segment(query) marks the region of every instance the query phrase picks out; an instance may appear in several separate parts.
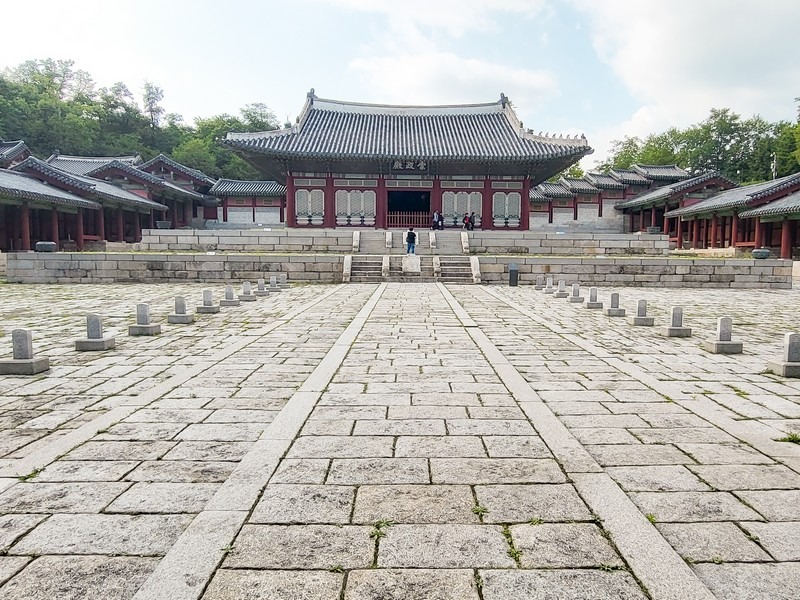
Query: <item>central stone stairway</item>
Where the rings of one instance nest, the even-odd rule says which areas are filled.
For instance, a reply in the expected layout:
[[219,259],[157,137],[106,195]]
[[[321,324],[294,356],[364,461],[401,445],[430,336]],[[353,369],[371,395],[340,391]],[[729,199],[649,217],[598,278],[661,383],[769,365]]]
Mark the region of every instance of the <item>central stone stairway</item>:
[[441,273],[438,281],[445,283],[450,283],[473,284],[473,274],[469,256],[440,256]]
[[383,257],[379,255],[353,255],[352,261],[350,281],[353,283],[367,283],[380,282],[384,281],[382,274],[382,263]]

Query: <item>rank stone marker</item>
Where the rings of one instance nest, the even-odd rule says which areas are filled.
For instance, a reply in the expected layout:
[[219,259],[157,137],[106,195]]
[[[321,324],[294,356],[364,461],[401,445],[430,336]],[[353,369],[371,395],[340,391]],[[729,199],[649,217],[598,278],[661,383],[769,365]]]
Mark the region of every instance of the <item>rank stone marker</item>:
[[181,296],[175,296],[175,313],[168,315],[168,323],[175,324],[190,324],[194,322],[194,316],[190,314],[187,314],[187,307],[185,298]]
[[49,370],[49,358],[45,357],[33,358],[32,334],[29,330],[21,329],[16,329],[12,331],[12,359],[8,359],[0,360],[0,375],[34,375]]
[[151,324],[150,321],[149,305],[145,303],[139,303],[136,308],[136,324],[129,326],[129,336],[151,336],[161,334],[161,324]]
[[738,354],[742,353],[743,346],[742,342],[732,341],[732,319],[729,317],[722,317],[718,319],[717,332],[717,339],[702,341],[701,346],[703,349],[716,354]]
[[543,291],[546,294],[553,294],[555,291],[553,287],[553,278],[551,277],[547,277],[546,281],[546,285]]
[[556,298],[567,298],[570,293],[566,291],[565,282],[564,280],[559,280],[558,285],[558,290],[552,295]]
[[280,292],[282,291],[278,285],[277,282],[277,277],[275,276],[270,276],[269,288],[269,292],[271,293],[275,293]]
[[545,284],[544,277],[543,275],[537,275],[536,278],[536,282],[534,288],[536,290],[541,290],[543,289]]
[[220,306],[227,307],[240,305],[240,300],[234,297],[233,287],[230,284],[225,286],[224,298],[220,302]]
[[288,282],[288,275],[285,273],[280,273],[278,276],[278,286],[282,289],[287,289],[291,286]]
[[196,312],[202,314],[212,314],[220,312],[220,306],[214,304],[213,299],[213,294],[212,290],[203,290],[202,294],[203,298],[203,304],[196,307]]
[[671,307],[670,320],[670,325],[662,327],[660,331],[661,334],[667,337],[691,337],[692,333],[692,329],[688,327],[683,327],[683,311],[682,307]]
[[87,326],[87,338],[75,340],[75,351],[101,351],[110,349],[115,347],[115,337],[103,337],[103,328],[101,316],[94,314],[86,314]]
[[780,376],[790,378],[800,378],[800,334],[794,333],[786,333],[784,339],[784,352],[781,361],[769,361],[766,368],[773,373]]
[[580,303],[584,302],[584,298],[580,294],[580,284],[576,283],[572,285],[572,293],[569,299],[569,303]]
[[269,296],[270,292],[265,285],[265,280],[262,278],[257,280],[257,288],[255,291],[255,295],[259,297]]
[[590,309],[603,309],[603,303],[598,300],[598,291],[596,287],[591,287],[589,291],[589,301],[584,304],[585,308]]
[[610,307],[603,311],[606,316],[615,317],[625,317],[626,313],[625,309],[619,307],[619,293],[611,293],[610,300]]
[[654,317],[647,317],[647,301],[641,298],[637,303],[637,312],[635,316],[629,318],[629,324],[636,326],[647,326],[649,327],[654,325]]
[[252,302],[257,300],[257,296],[253,293],[250,281],[245,281],[242,285],[242,294],[238,295],[239,300],[247,302]]

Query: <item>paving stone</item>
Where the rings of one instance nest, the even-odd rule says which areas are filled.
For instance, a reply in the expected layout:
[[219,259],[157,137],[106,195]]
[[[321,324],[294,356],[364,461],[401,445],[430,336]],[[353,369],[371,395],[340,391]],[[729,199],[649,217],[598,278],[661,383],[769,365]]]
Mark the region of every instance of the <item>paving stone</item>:
[[606,539],[602,535],[599,528],[593,523],[546,524],[536,525],[524,524],[511,526],[510,529],[515,548],[522,553],[520,560],[523,568],[566,568],[597,567],[604,565],[610,567],[621,567],[623,563]]
[[528,436],[483,436],[483,441],[487,449],[489,456],[493,458],[551,458],[552,454],[540,437]]
[[537,435],[535,431],[528,421],[518,420],[503,420],[469,419],[465,420],[457,419],[447,421],[447,431],[450,435],[513,436],[519,435],[523,436],[532,435]]
[[411,420],[418,419],[466,419],[468,416],[466,408],[462,406],[441,406],[414,405],[410,406],[388,406],[388,419],[407,419]]
[[636,445],[590,445],[585,447],[601,466],[626,466],[649,465],[690,464],[694,461],[671,445],[651,445],[640,444]]
[[116,481],[121,479],[138,465],[139,461],[75,461],[65,460],[52,463],[43,469],[32,481],[39,482],[74,482],[105,481]]
[[33,528],[46,518],[46,515],[36,514],[9,514],[0,516],[0,553],[4,553],[14,542]]
[[669,493],[651,492],[638,492],[630,494],[631,499],[638,505],[644,514],[653,514],[658,522],[687,522],[753,520],[757,520],[761,517],[752,510],[741,503],[732,495],[726,492],[673,492]]
[[548,407],[557,415],[572,415],[611,414],[608,408],[603,404],[599,402],[577,402],[564,401],[560,402],[548,402]]
[[136,468],[125,476],[125,480],[132,481],[175,483],[221,483],[225,481],[234,469],[235,464],[231,462],[217,461],[144,461]]
[[519,571],[507,570],[503,571],[481,570],[479,574],[483,581],[482,596],[484,600],[569,600],[643,600],[647,597],[629,573],[619,571],[615,572],[605,572],[597,570],[571,569],[567,570],[531,570]]
[[198,423],[204,420],[211,415],[213,411],[209,410],[189,409],[154,409],[147,408],[136,411],[124,420],[131,423],[135,422],[166,423]]
[[313,421],[306,421],[301,431],[301,435],[306,436],[348,436],[352,434],[355,423],[355,420],[315,420]]
[[648,424],[637,415],[628,414],[612,415],[572,415],[560,417],[562,421],[568,428],[630,428],[647,427]]
[[705,464],[768,464],[773,462],[770,458],[759,452],[743,444],[698,444],[682,443],[677,445],[680,449],[700,463]]
[[350,572],[344,598],[348,600],[479,600],[478,592],[473,571],[462,569],[451,569],[444,571],[428,569],[375,569],[371,570],[357,570]]
[[418,457],[422,458],[433,457],[447,458],[468,457],[486,457],[486,452],[479,436],[451,436],[405,436],[397,438],[394,453],[396,457]]
[[316,406],[309,417],[310,420],[344,420],[367,419],[382,419],[387,418],[387,407],[383,406]]
[[744,491],[736,492],[736,495],[770,521],[800,521],[800,490],[772,490],[770,491]]
[[389,437],[349,436],[345,437],[339,436],[303,436],[296,439],[286,456],[292,458],[350,458],[373,457],[392,457],[393,438]]
[[472,524],[479,523],[479,517],[472,512],[475,503],[470,488],[462,485],[382,485],[378,486],[364,485],[358,489],[353,517],[353,522],[370,524],[382,520],[387,520],[397,523],[441,524],[450,523],[461,523]]
[[135,484],[107,507],[105,513],[199,513],[220,486],[216,483],[157,483],[141,482]]
[[229,568],[292,569],[327,569],[336,566],[346,569],[367,568],[372,564],[375,545],[369,534],[372,528],[363,526],[309,525],[245,525],[235,540],[235,552],[229,553],[222,566]]
[[606,472],[626,491],[659,491],[663,492],[682,491],[710,491],[710,487],[684,466],[634,466],[630,467],[607,467]]
[[43,556],[34,560],[19,574],[0,589],[0,598],[4,600],[52,600],[56,599],[101,598],[105,600],[129,600],[156,566],[158,559],[135,557],[75,556]]
[[163,457],[177,442],[166,441],[90,441],[77,447],[66,455],[65,460],[155,460]]
[[468,407],[469,417],[472,419],[478,419],[525,420],[526,416],[518,406],[485,406],[481,407]]
[[681,556],[688,560],[696,562],[759,562],[772,560],[759,546],[749,539],[742,530],[732,523],[720,522],[718,523],[665,523],[656,525],[659,530]]
[[[7,581],[22,569],[22,568],[31,561],[28,557],[18,557],[0,556],[0,586]],[[2,590],[0,590],[0,594],[2,594]]]
[[444,569],[493,567],[508,568],[515,566],[514,560],[507,555],[508,547],[499,526],[487,525],[393,525],[387,532],[386,537],[380,539],[378,554],[378,567],[423,568],[440,568]]
[[395,484],[406,484],[429,483],[428,461],[420,458],[368,458],[364,459],[334,459],[331,464],[326,483],[340,485]]
[[[393,419],[389,420],[360,420],[355,423],[354,436],[396,436],[407,435],[426,436],[445,435],[446,432],[444,420],[424,419],[408,419],[402,420]],[[454,436],[459,434],[453,432]]]
[[796,600],[797,590],[800,585],[800,563],[782,563],[780,564],[701,564],[692,567],[701,579],[717,597],[727,600]]
[[163,460],[170,461],[239,461],[245,456],[252,446],[254,442],[225,442],[203,441],[185,441],[175,444],[172,449],[163,456]]
[[350,406],[380,406],[407,405],[411,404],[411,393],[392,393],[380,394],[372,393],[368,394],[356,393],[349,393],[345,394],[337,393],[329,393],[327,392],[322,394],[318,404],[320,406],[337,406],[341,407]]
[[266,571],[238,569],[234,570],[222,569],[217,571],[202,598],[208,600],[339,600],[344,575],[322,571]]
[[319,523],[344,524],[349,523],[355,492],[355,488],[349,486],[269,484],[265,489],[249,520],[252,523],[290,524],[295,523]]
[[253,441],[258,439],[264,431],[266,425],[262,423],[218,423],[208,424],[203,423],[199,424],[190,424],[183,429],[176,435],[176,439],[187,440],[222,441]]
[[526,522],[535,518],[547,521],[582,521],[591,519],[591,514],[572,486],[568,484],[531,484],[527,485],[483,485],[475,486],[475,492],[479,504],[489,511],[482,516],[485,523],[515,523]]
[[92,482],[88,483],[60,482],[58,483],[19,483],[0,494],[0,511],[7,513],[85,513],[98,512],[110,504],[115,498],[129,487],[129,483]]
[[560,483],[567,480],[558,465],[553,459],[534,459],[518,458],[498,459],[490,458],[458,459],[444,459],[434,458],[430,460],[432,483],[498,484],[503,483]]
[[743,528],[758,538],[760,544],[778,561],[800,561],[800,521],[792,522],[769,523],[749,522],[742,523]]
[[725,490],[791,489],[800,489],[800,475],[782,465],[723,465],[701,466],[694,465],[689,468],[716,489]]
[[56,514],[37,527],[10,549],[9,554],[97,554],[147,556],[161,555],[169,549],[193,517],[189,515],[148,515]]
[[330,459],[283,459],[270,480],[271,483],[302,484],[319,484],[324,483],[330,463]]
[[615,414],[688,414],[687,410],[675,402],[604,402],[603,405],[611,412]]
[[186,423],[179,423],[175,424],[167,423],[131,423],[123,422],[110,427],[102,433],[98,432],[94,439],[97,441],[131,441],[154,440],[170,440],[180,432],[187,427]]
[[547,403],[556,402],[590,402],[594,403],[601,402],[614,402],[615,398],[609,392],[597,390],[583,391],[578,391],[566,390],[564,391],[543,391],[539,392],[539,396]]
[[577,428],[571,430],[572,435],[582,444],[639,444],[638,440],[630,434],[627,430],[618,428]]

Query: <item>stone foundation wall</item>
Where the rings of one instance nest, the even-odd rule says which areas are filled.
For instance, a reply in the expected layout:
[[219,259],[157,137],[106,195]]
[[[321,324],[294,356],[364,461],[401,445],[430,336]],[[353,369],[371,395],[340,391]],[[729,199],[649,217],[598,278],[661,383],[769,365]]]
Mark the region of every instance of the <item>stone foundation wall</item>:
[[571,233],[514,232],[473,231],[470,235],[470,251],[476,253],[500,254],[507,253],[515,254],[556,255],[637,255],[660,256],[669,254],[669,237],[664,235],[648,234]]
[[[270,274],[287,273],[289,280],[319,283],[341,283],[345,254],[263,255],[241,253],[223,254],[65,253],[40,254],[32,253],[6,254],[8,260],[7,279],[14,283],[94,283],[186,281],[199,282],[234,282],[267,278]],[[604,286],[770,288],[789,289],[792,284],[792,262],[785,260],[735,260],[713,259],[541,257],[507,256],[479,256],[481,282],[492,284],[507,284],[510,263],[518,264],[520,285],[533,284],[538,274],[553,276],[554,280],[563,279],[570,283]]]

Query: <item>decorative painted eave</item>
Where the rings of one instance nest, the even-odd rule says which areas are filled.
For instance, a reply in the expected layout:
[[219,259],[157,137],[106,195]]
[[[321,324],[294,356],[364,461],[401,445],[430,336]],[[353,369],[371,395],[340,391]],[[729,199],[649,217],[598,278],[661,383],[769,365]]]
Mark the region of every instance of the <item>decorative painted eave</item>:
[[651,181],[636,171],[624,169],[610,169],[609,175],[624,184],[629,185],[650,185]]
[[647,165],[633,164],[632,169],[646,178],[653,181],[677,181],[687,179],[691,177],[690,173],[674,164],[670,165]]
[[665,199],[668,200],[674,196],[681,194],[692,189],[707,185],[712,182],[716,182],[722,186],[736,187],[736,183],[716,171],[710,171],[701,175],[675,183],[644,192],[628,200],[616,204],[615,208],[621,210],[635,208],[642,208],[650,206],[663,204]]
[[115,160],[102,165],[88,172],[86,176],[101,178],[106,174],[115,170],[123,172],[132,179],[144,185],[149,185],[154,186],[160,190],[166,187],[164,180],[149,173],[141,170],[122,161]]
[[574,193],[579,194],[588,194],[592,195],[600,193],[601,190],[594,186],[583,178],[577,178],[561,177],[558,182],[564,187]]
[[162,167],[164,171],[170,171],[179,173],[198,184],[212,186],[215,181],[211,178],[200,171],[187,166],[180,163],[163,154],[159,154],[158,156],[138,166],[137,168],[152,173],[153,168]]
[[619,180],[608,174],[596,173],[590,173],[585,174],[584,179],[591,185],[602,190],[624,190],[627,186]]
[[283,197],[286,193],[286,187],[274,181],[262,181],[223,179],[219,179],[211,188],[208,193],[213,196],[221,197],[226,196],[259,197]]
[[104,165],[114,161],[125,163],[134,166],[142,162],[141,156],[137,155],[130,155],[115,157],[92,157],[68,155],[62,155],[55,153],[46,159],[45,162],[63,171],[74,174],[81,175],[86,175],[90,172]]
[[545,197],[549,198],[567,198],[571,199],[574,198],[575,194],[559,183],[544,182],[536,186]]
[[747,210],[739,213],[739,218],[771,217],[773,216],[794,215],[800,215],[800,192],[796,192],[782,198],[752,209]]
[[9,141],[4,141],[0,139],[0,167],[11,164],[15,160],[22,156],[30,156],[31,152],[23,140]]
[[32,176],[15,170],[0,169],[0,195],[17,199],[44,203],[56,206],[67,206],[75,208],[84,208],[97,211],[101,208],[101,204],[78,196],[74,194],[46,184]]
[[37,158],[31,156],[14,167],[15,171],[28,173],[32,171],[52,179],[72,188],[85,192],[93,192],[94,186],[80,180],[72,174],[63,171]]

